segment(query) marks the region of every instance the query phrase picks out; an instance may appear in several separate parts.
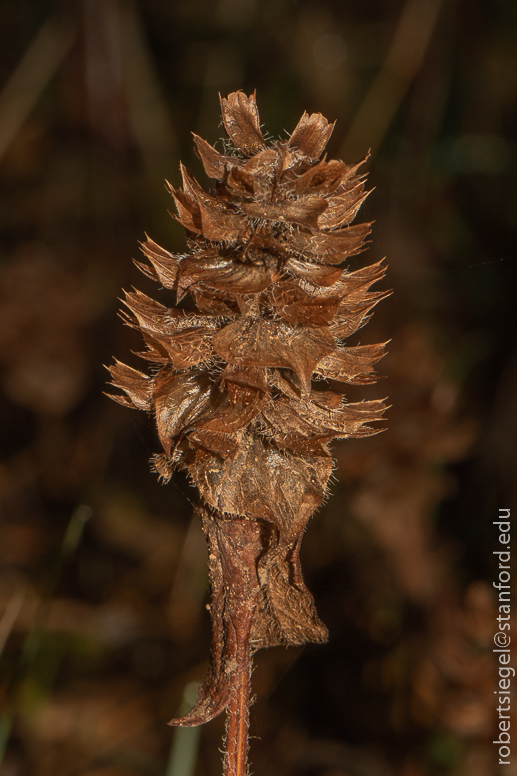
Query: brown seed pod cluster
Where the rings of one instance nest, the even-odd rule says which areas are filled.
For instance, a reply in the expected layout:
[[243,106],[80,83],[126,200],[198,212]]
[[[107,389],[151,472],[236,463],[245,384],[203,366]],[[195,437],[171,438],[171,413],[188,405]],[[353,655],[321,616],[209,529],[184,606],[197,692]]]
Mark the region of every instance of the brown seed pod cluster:
[[368,290],[385,272],[380,262],[350,273],[342,262],[363,250],[370,223],[350,225],[366,196],[359,166],[321,158],[333,128],[321,114],[303,115],[288,141],[267,142],[261,132],[255,96],[238,91],[221,100],[223,123],[230,141],[223,155],[198,136],[193,137],[206,174],[215,181],[215,189],[208,194],[183,166],[183,190],[171,189],[180,222],[187,231],[189,255],[173,255],[148,239],[142,248],[150,263],[140,266],[145,273],[176,293],[178,302],[188,295],[190,306],[168,308],[137,291],[126,295],[127,322],[139,330],[147,348],[140,355],[154,366],[148,374],[119,363],[111,367],[112,383],[126,394],[114,398],[122,404],[153,413],[164,452],[153,459],[156,470],[166,481],[175,468],[185,469],[200,495],[199,509],[208,541],[212,599],[213,637],[211,669],[193,711],[173,724],[198,725],[229,707],[229,730],[238,700],[247,690],[251,651],[261,647],[324,641],[328,633],[315,612],[313,599],[303,583],[297,554],[308,518],[322,502],[333,467],[329,444],[334,439],[366,436],[376,432],[369,424],[379,420],[386,406],[380,400],[346,403],[334,382],[361,384],[374,382],[373,365],[384,354],[384,344],[347,346],[344,341],[367,321],[371,310],[386,293]]

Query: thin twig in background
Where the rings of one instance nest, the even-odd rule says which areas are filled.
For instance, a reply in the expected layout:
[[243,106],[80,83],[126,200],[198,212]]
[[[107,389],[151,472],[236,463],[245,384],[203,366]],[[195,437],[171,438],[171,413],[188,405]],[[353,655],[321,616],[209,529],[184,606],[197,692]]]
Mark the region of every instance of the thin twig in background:
[[26,588],[22,586],[15,591],[9,600],[7,605],[0,619],[0,655],[1,655],[13,627],[24,602],[26,595]]
[[76,34],[76,26],[57,17],[52,17],[42,26],[0,94],[0,159],[16,136],[72,47]]
[[[184,728],[178,727],[174,732],[168,763],[165,776],[193,776],[195,768],[199,748],[200,728],[198,727]],[[182,715],[188,713],[194,705],[196,701],[199,688],[199,683],[195,682],[190,682],[184,690],[183,699],[183,703],[178,714]]]
[[384,63],[355,115],[351,126],[339,151],[339,157],[354,159],[362,156],[369,149],[372,154],[376,152],[414,78],[418,72],[426,55],[439,15],[443,0],[407,0],[396,28],[392,42]]
[[[19,690],[30,676],[36,659],[41,648],[43,634],[52,599],[67,563],[80,544],[86,524],[92,516],[92,510],[88,505],[80,504],[73,512],[70,519],[57,556],[53,565],[49,577],[45,596],[39,599],[33,618],[33,623],[23,642],[16,671],[11,676],[10,683],[0,718],[0,766],[2,763],[11,732],[14,718],[19,702]],[[10,615],[12,626],[21,608],[25,594],[23,589],[19,594],[19,599],[14,598]],[[0,627],[4,624],[5,614]],[[5,638],[10,634],[6,633]]]
[[168,613],[170,617],[170,624],[179,639],[191,638],[199,621],[208,585],[206,566],[206,543],[196,515],[194,515],[189,523],[177,563],[168,603]]

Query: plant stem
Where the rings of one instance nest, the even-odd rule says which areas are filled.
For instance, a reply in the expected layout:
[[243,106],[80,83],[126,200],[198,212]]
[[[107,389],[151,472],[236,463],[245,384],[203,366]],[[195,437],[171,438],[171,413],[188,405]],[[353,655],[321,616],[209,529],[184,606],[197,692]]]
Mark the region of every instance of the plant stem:
[[246,776],[247,772],[248,739],[251,673],[251,656],[249,646],[246,643],[246,654],[240,655],[239,668],[235,676],[235,685],[227,708],[226,747],[223,776]]

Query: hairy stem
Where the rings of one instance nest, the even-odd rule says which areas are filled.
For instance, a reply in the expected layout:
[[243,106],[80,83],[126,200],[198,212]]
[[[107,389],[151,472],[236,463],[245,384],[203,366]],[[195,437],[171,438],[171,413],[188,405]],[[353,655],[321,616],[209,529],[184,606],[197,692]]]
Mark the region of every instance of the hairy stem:
[[224,776],[246,776],[247,772],[248,738],[251,670],[251,656],[248,648],[248,654],[244,656],[235,677],[235,685],[232,691],[227,711],[226,740],[226,749],[224,761]]

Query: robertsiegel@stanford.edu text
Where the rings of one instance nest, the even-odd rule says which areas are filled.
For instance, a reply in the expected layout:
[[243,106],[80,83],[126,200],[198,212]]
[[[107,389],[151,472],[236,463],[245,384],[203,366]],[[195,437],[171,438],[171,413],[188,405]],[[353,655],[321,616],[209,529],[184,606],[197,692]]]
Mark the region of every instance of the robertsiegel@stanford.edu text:
[[499,509],[499,518],[494,523],[499,529],[498,542],[505,548],[493,551],[499,560],[498,567],[498,579],[492,583],[494,587],[498,592],[498,629],[494,636],[495,647],[493,651],[498,657],[498,690],[494,691],[498,698],[497,704],[499,737],[493,743],[499,746],[499,765],[510,765],[510,748],[511,738],[510,734],[511,678],[515,676],[515,669],[509,665],[511,660],[510,645],[511,591],[510,584],[510,509]]

